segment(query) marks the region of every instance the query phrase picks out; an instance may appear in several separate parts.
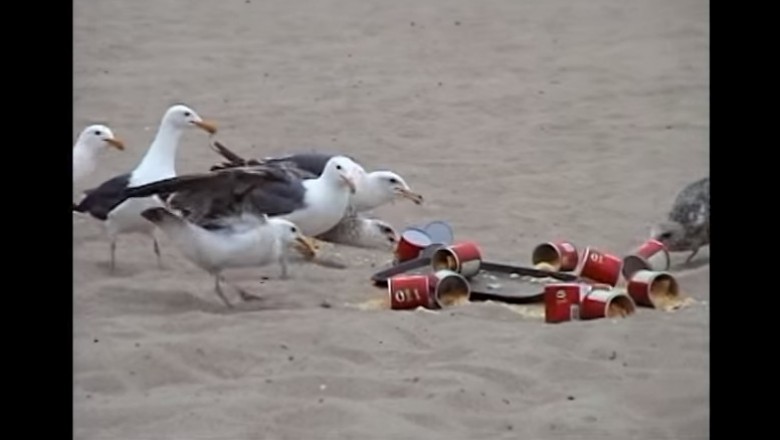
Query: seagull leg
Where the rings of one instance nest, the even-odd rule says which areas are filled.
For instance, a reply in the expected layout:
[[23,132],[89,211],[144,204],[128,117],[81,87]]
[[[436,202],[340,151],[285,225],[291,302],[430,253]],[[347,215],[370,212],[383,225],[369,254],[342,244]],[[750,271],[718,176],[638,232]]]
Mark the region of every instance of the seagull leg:
[[228,301],[221,288],[220,283],[221,276],[218,274],[215,275],[215,291],[220,298],[228,308],[233,308],[233,305]]
[[262,300],[264,299],[260,296],[252,294],[249,293],[237,286],[233,284],[234,289],[238,292],[240,296],[243,301],[257,301]]
[[156,256],[158,267],[158,268],[162,269],[163,268],[161,258],[161,254],[159,244],[157,239],[154,235],[152,236],[154,252]]
[[115,264],[116,242],[116,238],[112,237],[110,243],[110,254],[109,269],[112,274],[115,272]]
[[280,256],[279,260],[280,268],[281,268],[280,279],[284,280],[289,279],[288,266],[288,261],[286,252],[283,252]]

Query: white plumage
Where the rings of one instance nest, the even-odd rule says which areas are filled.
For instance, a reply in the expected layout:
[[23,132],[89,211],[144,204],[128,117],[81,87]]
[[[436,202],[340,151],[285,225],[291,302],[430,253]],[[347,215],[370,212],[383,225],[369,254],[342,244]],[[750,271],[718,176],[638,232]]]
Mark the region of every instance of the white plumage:
[[112,271],[115,266],[115,250],[119,234],[138,233],[150,236],[154,243],[154,249],[159,265],[160,261],[159,245],[154,235],[154,225],[143,218],[140,213],[149,208],[162,206],[157,196],[125,200],[122,193],[128,186],[136,186],[176,176],[175,162],[177,150],[184,130],[193,127],[198,127],[213,135],[216,131],[215,125],[204,121],[193,109],[183,105],[174,105],[167,110],[162,119],[155,138],[138,166],[131,172],[109,179],[96,188],[86,191],[86,196],[73,210],[88,213],[99,220],[103,221],[110,240],[110,264]]
[[85,127],[79,135],[73,148],[72,160],[73,170],[73,184],[78,183],[94,172],[97,167],[98,158],[101,152],[108,147],[112,147],[122,151],[125,147],[123,142],[117,138],[108,126],[100,124],[96,124]]

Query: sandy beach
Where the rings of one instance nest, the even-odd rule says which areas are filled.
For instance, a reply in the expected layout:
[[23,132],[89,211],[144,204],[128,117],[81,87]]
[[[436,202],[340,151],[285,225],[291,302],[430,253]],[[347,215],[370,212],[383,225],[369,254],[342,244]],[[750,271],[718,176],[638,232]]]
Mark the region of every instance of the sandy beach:
[[[182,101],[219,126],[218,139],[247,158],[314,150],[352,154],[368,169],[393,169],[427,200],[421,207],[402,200],[373,212],[399,229],[439,219],[450,221],[457,239],[477,240],[488,260],[527,265],[534,245],[558,237],[622,254],[644,241],[653,222],[663,219],[681,187],[709,173],[709,3],[703,0],[484,1],[450,0],[326,0],[312,1],[74,0],[74,140],[85,124],[107,122],[128,149],[101,154],[101,168],[73,193],[133,168],[144,154],[168,105]],[[547,324],[497,303],[473,303],[437,312],[364,310],[351,306],[383,295],[368,278],[391,258],[390,252],[337,247],[329,250],[350,264],[345,271],[309,265],[293,265],[290,280],[278,280],[278,267],[227,271],[227,279],[266,299],[259,305],[228,311],[213,292],[213,278],[186,260],[161,234],[163,269],[157,267],[149,238],[126,235],[118,242],[116,274],[108,272],[109,242],[96,220],[74,216],[74,438],[81,440],[398,439],[537,439],[694,440],[709,438],[709,248],[703,248],[691,267],[680,267],[687,254],[674,254],[672,271],[693,303],[673,313],[643,308],[628,318]],[[205,171],[218,160],[203,132],[187,131],[178,150],[178,173]]]

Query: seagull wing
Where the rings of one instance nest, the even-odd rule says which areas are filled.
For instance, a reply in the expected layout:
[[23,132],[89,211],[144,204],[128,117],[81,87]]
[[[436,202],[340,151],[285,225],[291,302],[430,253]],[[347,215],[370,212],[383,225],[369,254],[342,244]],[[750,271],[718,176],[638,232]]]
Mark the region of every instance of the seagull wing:
[[235,167],[204,173],[184,175],[128,189],[124,192],[126,197],[141,197],[170,194],[166,200],[171,208],[177,210],[190,221],[204,227],[222,224],[226,221],[250,215],[259,218],[265,216],[282,215],[293,211],[303,204],[305,191],[302,180],[282,168],[259,165]]

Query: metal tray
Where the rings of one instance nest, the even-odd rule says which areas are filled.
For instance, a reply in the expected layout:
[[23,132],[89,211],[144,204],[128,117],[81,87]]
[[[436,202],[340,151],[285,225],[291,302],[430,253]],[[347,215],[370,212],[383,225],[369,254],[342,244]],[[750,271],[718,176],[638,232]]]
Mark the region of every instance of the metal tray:
[[[545,284],[556,282],[573,282],[582,281],[579,277],[571,273],[542,271],[534,268],[483,261],[478,274],[468,279],[472,290],[471,297],[472,301],[482,301],[491,300],[512,303],[522,303],[539,302],[543,300]],[[379,271],[373,274],[372,281],[379,286],[386,285],[389,278],[403,273],[416,274],[431,273],[431,257],[434,249],[430,251],[426,249],[420,257]]]

